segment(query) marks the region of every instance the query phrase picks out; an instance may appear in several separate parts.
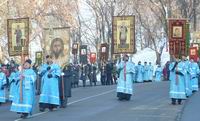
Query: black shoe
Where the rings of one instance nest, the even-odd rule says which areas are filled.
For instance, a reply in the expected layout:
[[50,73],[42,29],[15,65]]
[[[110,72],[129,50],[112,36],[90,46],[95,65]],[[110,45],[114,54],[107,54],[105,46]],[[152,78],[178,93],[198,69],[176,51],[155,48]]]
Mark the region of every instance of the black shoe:
[[125,100],[130,101],[131,97],[130,96],[125,98],[127,99]]
[[180,99],[178,99],[178,104],[181,105],[182,100]]
[[174,102],[171,103],[172,105],[176,105],[176,103]]
[[121,97],[119,97],[118,100],[121,101],[124,99]]
[[46,110],[44,108],[40,108],[40,111],[43,112]]
[[54,108],[49,108],[50,111],[53,111]]
[[68,106],[63,105],[61,106],[59,107],[61,108],[66,108]]
[[22,116],[21,114],[20,118],[25,119],[28,117],[28,113],[22,113]]

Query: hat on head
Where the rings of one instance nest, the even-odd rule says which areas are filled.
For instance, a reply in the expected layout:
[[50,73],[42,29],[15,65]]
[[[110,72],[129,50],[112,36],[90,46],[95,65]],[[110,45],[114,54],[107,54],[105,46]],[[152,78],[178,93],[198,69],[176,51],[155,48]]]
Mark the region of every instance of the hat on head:
[[33,62],[29,59],[28,59],[24,62],[26,63],[26,62],[30,64]]
[[46,58],[47,59],[48,58],[52,58],[52,56],[51,55],[47,55]]

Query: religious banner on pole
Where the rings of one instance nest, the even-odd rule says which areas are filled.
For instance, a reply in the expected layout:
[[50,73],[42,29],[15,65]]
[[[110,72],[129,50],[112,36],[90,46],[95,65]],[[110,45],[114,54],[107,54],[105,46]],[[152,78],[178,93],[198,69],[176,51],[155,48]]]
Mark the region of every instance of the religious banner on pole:
[[80,55],[79,57],[81,58],[79,59],[81,64],[87,64],[88,63],[87,56],[88,55],[87,52],[87,45],[81,45],[80,48],[80,53],[79,51]]
[[56,63],[62,67],[69,63],[70,57],[70,28],[68,27],[63,27],[59,28],[46,28],[44,29],[45,41],[44,46],[45,44],[45,55],[51,55],[53,59],[54,63]]
[[23,55],[28,55],[29,47],[29,18],[19,18],[17,19],[8,19],[7,22],[7,26],[8,42],[8,51],[10,56],[21,56],[22,54],[22,47],[23,49]]
[[191,43],[191,47],[196,47],[198,52],[198,56],[200,56],[200,43]]
[[189,55],[190,43],[191,36],[190,35],[190,25],[187,21],[185,28],[186,35],[185,33],[186,37],[186,55]]
[[90,53],[90,63],[92,63],[92,64],[96,62],[96,53]]
[[196,63],[198,60],[198,52],[197,47],[190,47],[189,52],[189,58],[194,60]]
[[43,55],[42,51],[39,51],[35,53],[35,62],[37,65],[41,65],[43,62]]
[[109,47],[107,43],[102,43],[100,47],[100,53],[99,51],[100,55],[100,60],[103,61],[107,61],[108,60],[109,52]]
[[135,52],[136,48],[135,47],[135,16],[115,16],[113,17],[112,26],[112,54],[131,53],[130,54],[136,53]]
[[171,55],[176,55],[174,56],[178,57],[182,55],[187,55],[186,48],[186,34],[187,30],[186,32],[187,27],[186,25],[187,19],[169,19],[169,51]]
[[77,55],[78,53],[78,43],[73,43],[72,48],[72,53],[73,55]]

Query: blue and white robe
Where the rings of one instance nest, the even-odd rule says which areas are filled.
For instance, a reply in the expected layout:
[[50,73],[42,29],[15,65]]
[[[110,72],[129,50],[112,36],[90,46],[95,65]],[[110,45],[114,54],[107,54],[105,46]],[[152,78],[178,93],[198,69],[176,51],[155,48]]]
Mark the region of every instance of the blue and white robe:
[[199,71],[199,67],[197,63],[193,62],[191,64],[190,62],[189,69],[190,75],[191,85],[192,91],[198,91],[198,76],[200,69]]
[[12,72],[9,78],[10,88],[9,96],[9,100],[12,101],[14,100],[14,96],[16,95],[17,89],[18,88],[16,84],[16,83],[18,80],[16,79],[19,79],[20,73],[19,71],[15,72]]
[[149,79],[149,75],[148,74],[149,70],[149,66],[148,65],[144,65],[143,68],[144,69],[143,78],[144,81],[148,81]]
[[25,77],[22,81],[22,97],[20,100],[20,82],[21,80],[20,79],[19,75],[16,79],[16,80],[20,80],[19,82],[17,83],[15,84],[17,84],[16,95],[15,94],[14,99],[11,106],[11,111],[21,113],[27,113],[31,114],[33,110],[35,101],[35,89],[36,73],[31,69],[25,69],[21,72],[20,73]]
[[5,90],[6,92],[5,86],[4,89],[1,89],[1,87],[5,85],[6,83],[6,75],[2,72],[0,72],[0,99],[0,103],[5,103],[6,101]]
[[117,63],[117,70],[120,72],[117,85],[117,92],[128,94],[131,94],[132,96],[133,92],[133,75],[135,72],[134,66],[133,63],[129,62],[126,62],[125,64],[124,60],[122,63],[121,61],[118,65]]
[[160,82],[162,78],[162,68],[161,67],[157,67],[155,73],[155,80],[156,82]]
[[136,73],[137,77],[136,78],[136,82],[143,82],[143,77],[144,69],[142,65],[137,65],[136,68]]
[[191,96],[192,94],[192,87],[190,75],[190,68],[189,70],[190,61],[186,60],[188,61],[183,61],[184,63],[184,67],[187,73],[186,72],[185,79],[185,86],[186,92],[186,96]]
[[179,99],[186,99],[185,81],[186,69],[185,71],[184,65],[185,67],[184,62],[179,62],[174,70],[172,70],[175,64],[175,62],[172,62],[169,67],[170,73],[170,78],[169,76],[170,84],[170,93],[169,91],[170,98]]
[[148,72],[148,80],[153,80],[153,75],[154,67],[151,65],[149,65]]
[[[39,74],[42,74],[42,78],[41,91],[40,98],[39,102],[42,103],[49,104],[60,105],[59,88],[59,78],[61,74],[61,70],[59,65],[55,64],[47,65],[49,64],[43,64],[40,69],[39,72]],[[50,66],[52,72],[48,72],[47,69],[48,66]],[[48,78],[48,74],[51,73],[53,77],[52,78]]]

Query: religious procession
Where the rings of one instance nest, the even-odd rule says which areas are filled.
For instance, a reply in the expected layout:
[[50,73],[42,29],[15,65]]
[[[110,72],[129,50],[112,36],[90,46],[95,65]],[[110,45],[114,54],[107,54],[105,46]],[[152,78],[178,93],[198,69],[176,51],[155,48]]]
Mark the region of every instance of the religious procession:
[[0,25],[2,30],[0,30],[0,78],[0,121],[19,121],[24,120],[37,121],[63,121],[67,120],[72,121],[192,121],[199,121],[200,116],[198,114],[200,107],[200,94],[199,90],[200,86],[200,22],[197,20],[200,19],[200,1],[196,0],[186,0],[182,2],[178,0],[173,1],[139,0],[134,1],[130,0],[62,0],[58,1],[52,0],[25,1],[21,0],[17,3],[7,0],[1,0]]

